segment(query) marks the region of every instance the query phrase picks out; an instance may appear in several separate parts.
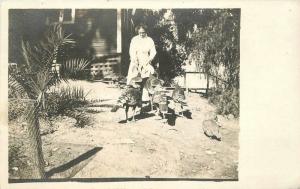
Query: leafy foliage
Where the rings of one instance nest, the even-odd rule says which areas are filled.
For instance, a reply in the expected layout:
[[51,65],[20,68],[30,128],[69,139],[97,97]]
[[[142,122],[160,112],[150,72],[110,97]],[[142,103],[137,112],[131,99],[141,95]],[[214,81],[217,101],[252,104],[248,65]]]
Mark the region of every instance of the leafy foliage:
[[8,101],[8,120],[10,121],[15,120],[19,118],[21,118],[21,117],[26,109],[27,108],[25,103],[24,102],[23,103],[21,99],[17,98],[13,99],[11,97]]
[[[47,31],[44,39],[35,44],[31,44],[28,42],[22,42],[22,49],[24,60],[24,62],[19,63],[17,69],[9,69],[9,87],[13,93],[21,94],[25,94],[31,99],[36,100],[36,105],[38,109],[45,106],[45,94],[50,88],[50,87],[58,84],[63,80],[67,81],[67,78],[76,79],[77,75],[89,65],[89,61],[84,59],[77,59],[63,60],[63,55],[68,47],[70,47],[76,43],[70,38],[70,35],[64,35],[63,31],[60,25],[55,25]],[[53,64],[57,64],[61,67],[60,71],[61,75],[58,74],[56,69],[53,69]]]
[[217,113],[220,114],[226,115],[231,114],[238,118],[239,114],[239,90],[235,89],[234,88],[225,90],[214,88],[209,92],[210,99],[209,97],[209,101],[217,106]]
[[[87,77],[86,75],[89,75],[90,71],[85,69],[90,65],[90,60],[84,59],[74,58],[76,59],[71,59],[66,61],[61,67],[62,77],[67,78],[79,79],[82,78]],[[87,73],[88,71],[88,74]]]
[[72,87],[66,86],[68,87],[62,87],[57,89],[53,89],[49,91],[46,95],[47,101],[46,107],[44,111],[46,112],[49,117],[52,117],[58,115],[63,115],[68,111],[73,110],[76,108],[81,107],[87,104],[88,103],[86,99],[85,98],[87,94],[85,94],[83,89],[78,87]]
[[84,92],[83,88],[79,87],[73,87],[65,86],[67,87],[62,87],[53,89],[49,91],[46,95],[47,102],[46,107],[43,111],[45,116],[46,115],[51,118],[57,116],[66,116],[71,117],[76,119],[76,124],[75,126],[79,127],[83,127],[90,124],[90,118],[88,115],[82,108],[88,105],[89,105],[89,101],[86,100],[87,93]]
[[238,117],[239,113],[239,86],[240,50],[239,37],[240,39],[240,11],[237,9],[208,9],[186,10],[177,10],[174,10],[178,31],[179,41],[183,43],[189,55],[196,63],[198,70],[202,69],[207,73],[215,78],[216,82],[216,89],[213,89],[209,94],[210,101],[217,105],[219,113],[226,114],[231,113]]
[[[198,9],[200,10],[189,11],[175,10],[176,20],[179,24],[179,41],[185,41],[184,43],[187,51],[193,59],[197,60],[197,66],[201,67],[211,75],[218,77],[223,80],[229,85],[236,88],[239,88],[239,39],[240,23],[239,25],[240,11],[237,9]],[[183,23],[187,22],[186,18],[192,18],[188,25]],[[184,35],[181,33],[188,33],[191,35]]]
[[11,98],[28,98],[28,95],[27,97],[26,92],[20,83],[15,80],[14,77],[9,76],[8,81],[9,85],[8,88],[8,97]]

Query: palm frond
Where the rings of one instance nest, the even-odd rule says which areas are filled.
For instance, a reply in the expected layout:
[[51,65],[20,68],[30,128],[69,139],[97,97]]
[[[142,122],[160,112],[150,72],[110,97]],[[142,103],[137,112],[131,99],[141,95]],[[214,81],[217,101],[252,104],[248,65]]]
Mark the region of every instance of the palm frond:
[[37,93],[36,92],[34,82],[32,78],[32,74],[27,74],[26,71],[22,72],[18,71],[13,71],[9,70],[11,71],[9,75],[9,86],[11,85],[12,87],[17,85],[19,86],[18,88],[22,87],[22,90],[28,98],[35,98]]
[[[44,105],[45,99],[45,92],[52,86],[57,84],[61,82],[61,78],[52,69],[53,63],[57,63],[62,64],[62,62],[58,62],[66,49],[66,45],[75,44],[74,40],[70,38],[70,35],[65,35],[60,24],[57,24],[50,28],[47,32],[43,40],[36,44],[31,44],[25,41],[22,41],[22,52],[25,62],[19,66],[20,70],[16,72],[16,71],[11,70],[12,74],[10,84],[14,87],[19,91],[23,90],[23,93],[25,90],[29,98],[36,99],[37,106]],[[61,70],[65,72],[64,76],[67,76],[67,78],[75,78],[78,73],[83,70],[89,65],[89,61],[84,59],[71,59],[73,60],[66,61],[63,65]]]
[[71,35],[70,33],[69,35],[68,35],[63,38],[62,45],[71,45],[75,44],[75,42],[71,37],[70,39]]
[[39,55],[40,53],[35,46],[32,45],[32,46],[27,42],[22,41],[22,46],[21,44],[23,56],[25,60],[25,65],[28,71],[30,72],[34,72],[35,70],[39,70],[41,68],[40,61],[41,63],[41,59]]
[[49,72],[39,72],[41,73],[37,73],[37,85],[40,90],[43,91],[47,90],[48,88],[52,86],[51,84],[50,86],[51,81],[55,79],[54,78],[56,74],[53,74]]
[[47,42],[53,46],[58,46],[74,44],[75,42],[74,40],[70,38],[71,34],[67,35],[64,34],[61,24],[57,24],[55,25],[49,29],[47,35]]
[[27,97],[27,95],[26,91],[23,87],[14,77],[10,76],[9,75],[8,82],[8,88],[10,92],[10,94],[15,95],[19,97],[23,96]]
[[76,59],[72,59],[68,60],[62,64],[61,70],[62,72],[62,77],[70,79],[76,79],[76,76],[84,71],[90,64],[90,60],[79,58],[74,58]]
[[57,74],[54,74],[50,72],[41,72],[37,74],[37,82],[38,92],[37,103],[42,105],[43,109],[45,106],[45,93],[50,87],[55,85],[61,82]]

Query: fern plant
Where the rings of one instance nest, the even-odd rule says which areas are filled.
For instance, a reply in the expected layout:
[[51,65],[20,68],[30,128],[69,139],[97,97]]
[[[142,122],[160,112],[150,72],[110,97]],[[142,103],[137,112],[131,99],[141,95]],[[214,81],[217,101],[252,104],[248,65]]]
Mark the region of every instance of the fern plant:
[[[63,81],[67,81],[67,79],[74,79],[76,75],[86,68],[90,62],[84,59],[72,59],[64,61],[62,57],[67,48],[75,44],[75,41],[70,38],[70,35],[65,35],[62,29],[61,25],[57,24],[49,28],[44,38],[36,44],[32,44],[28,42],[22,42],[22,52],[24,61],[19,63],[17,69],[9,68],[9,78],[8,82],[9,88],[12,88],[20,94],[26,94],[27,110],[24,116],[27,126],[28,136],[30,140],[29,149],[27,150],[31,150],[32,159],[34,166],[34,173],[32,173],[32,178],[45,178],[46,176],[44,169],[44,160],[42,150],[41,139],[39,129],[39,112],[45,105],[46,98],[45,97],[46,92],[52,87]],[[60,73],[58,73],[56,69],[53,69],[55,64],[61,66]]]

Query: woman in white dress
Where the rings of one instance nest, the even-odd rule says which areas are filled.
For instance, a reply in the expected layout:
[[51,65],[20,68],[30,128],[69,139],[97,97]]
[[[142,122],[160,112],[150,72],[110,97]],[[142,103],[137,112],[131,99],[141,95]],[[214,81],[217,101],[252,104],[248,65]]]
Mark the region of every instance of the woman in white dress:
[[[143,78],[143,82],[142,87],[149,76],[154,73],[154,69],[151,63],[154,58],[156,54],[156,51],[154,42],[152,38],[148,36],[146,32],[147,28],[145,25],[140,25],[136,27],[136,31],[139,35],[134,36],[131,41],[129,51],[131,61],[130,64],[127,77],[127,85],[129,84],[132,78],[138,76],[139,74]],[[143,92],[143,101],[148,101],[147,96],[145,92]]]

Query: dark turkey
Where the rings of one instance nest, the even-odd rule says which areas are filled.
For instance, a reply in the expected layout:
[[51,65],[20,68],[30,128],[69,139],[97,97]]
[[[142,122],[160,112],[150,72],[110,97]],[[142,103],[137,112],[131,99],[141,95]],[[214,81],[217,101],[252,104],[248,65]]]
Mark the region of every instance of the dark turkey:
[[146,80],[144,87],[147,91],[149,96],[150,101],[151,111],[153,111],[153,95],[157,89],[157,87],[159,87],[163,85],[163,81],[157,78],[153,75],[149,75],[151,76]]
[[142,96],[141,85],[142,79],[138,77],[139,78],[133,78],[130,84],[124,89],[119,98],[116,105],[111,109],[111,112],[115,112],[121,107],[125,108],[126,119],[126,123],[128,120],[128,111],[131,106],[132,108],[134,113],[133,114],[132,121],[135,121],[135,115],[136,107],[141,107],[142,103]]

